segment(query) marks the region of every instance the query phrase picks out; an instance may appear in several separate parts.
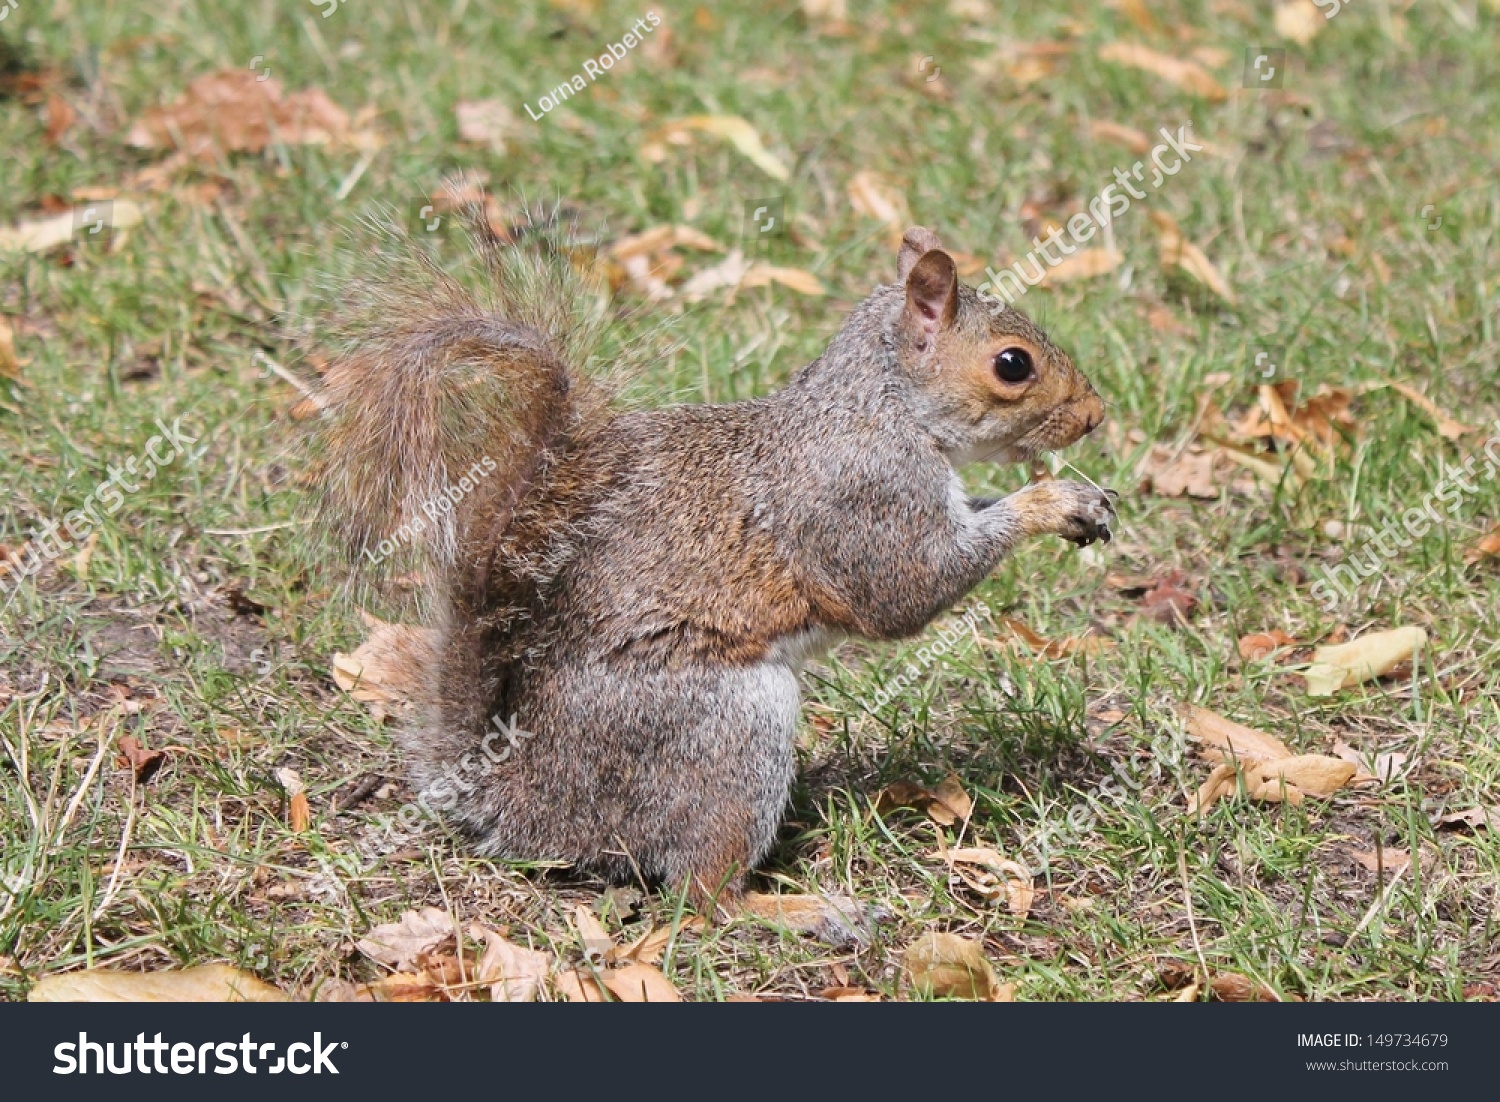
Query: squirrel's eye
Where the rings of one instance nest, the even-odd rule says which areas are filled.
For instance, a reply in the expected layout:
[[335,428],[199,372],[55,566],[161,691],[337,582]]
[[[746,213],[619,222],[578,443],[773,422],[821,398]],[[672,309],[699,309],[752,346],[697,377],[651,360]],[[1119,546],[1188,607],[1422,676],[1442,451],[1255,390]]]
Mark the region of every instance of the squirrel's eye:
[[996,374],[1001,381],[1014,384],[1024,382],[1032,376],[1034,367],[1032,357],[1026,350],[1019,348],[1009,348],[1002,351],[996,356],[994,364]]

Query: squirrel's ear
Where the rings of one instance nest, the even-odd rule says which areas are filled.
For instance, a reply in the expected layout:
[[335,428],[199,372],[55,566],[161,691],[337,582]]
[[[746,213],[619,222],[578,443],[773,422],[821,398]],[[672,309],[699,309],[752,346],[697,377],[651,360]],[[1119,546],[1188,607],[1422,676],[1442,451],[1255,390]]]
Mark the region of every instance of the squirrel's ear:
[[957,312],[958,286],[956,267],[951,257],[938,247],[927,252],[914,262],[906,276],[906,313],[909,323],[928,336],[952,324]]
[[898,280],[905,282],[918,260],[929,251],[942,248],[941,243],[934,232],[924,227],[910,227],[904,234],[898,257]]

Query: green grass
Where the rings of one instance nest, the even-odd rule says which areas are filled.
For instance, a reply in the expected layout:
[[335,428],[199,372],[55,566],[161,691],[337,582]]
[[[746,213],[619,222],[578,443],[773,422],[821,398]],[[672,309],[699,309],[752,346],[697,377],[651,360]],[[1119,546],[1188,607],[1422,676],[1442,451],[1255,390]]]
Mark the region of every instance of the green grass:
[[[319,278],[341,266],[341,228],[380,203],[405,209],[452,171],[486,173],[510,208],[518,195],[565,200],[608,237],[683,222],[736,246],[745,202],[783,195],[793,232],[764,246],[766,260],[815,271],[830,293],[811,299],[779,286],[648,308],[630,288],[617,296],[623,340],[671,341],[638,388],[643,400],[728,400],[766,392],[811,357],[895,260],[883,229],[851,206],[846,185],[869,168],[903,189],[913,219],[985,263],[1005,264],[1029,250],[1039,217],[1065,222],[1137,155],[1089,137],[1090,119],[1152,132],[1190,120],[1212,147],[1123,216],[1114,228],[1126,265],[1107,277],[1034,290],[1020,304],[1071,351],[1109,403],[1111,424],[1068,459],[1124,496],[1121,533],[1103,552],[1033,545],[971,596],[989,619],[1014,615],[1051,639],[1095,629],[1118,644],[1111,652],[1054,662],[974,644],[959,647],[883,708],[872,699],[930,638],[895,647],[847,645],[816,666],[799,749],[804,767],[783,839],[766,874],[789,889],[846,893],[889,914],[865,946],[836,949],[744,919],[679,941],[664,967],[688,997],[805,996],[847,980],[898,996],[900,951],[927,930],[978,937],[1021,1000],[1160,998],[1162,968],[1202,961],[1304,999],[1454,999],[1500,973],[1500,852],[1493,831],[1436,829],[1442,812],[1500,803],[1500,571],[1462,553],[1500,519],[1500,483],[1466,496],[1460,514],[1401,552],[1348,602],[1329,615],[1308,594],[1315,568],[1401,513],[1493,429],[1457,442],[1439,437],[1430,419],[1387,391],[1357,399],[1358,430],[1321,479],[1277,489],[1235,481],[1216,502],[1167,499],[1137,491],[1138,461],[1154,443],[1184,443],[1211,375],[1230,373],[1217,401],[1234,414],[1248,407],[1254,351],[1275,348],[1307,389],[1393,379],[1423,390],[1470,426],[1500,418],[1494,241],[1500,227],[1494,3],[1348,6],[1305,48],[1278,42],[1269,15],[1246,4],[1172,5],[1155,12],[1162,35],[1139,31],[1114,7],[1078,20],[1012,4],[854,4],[861,10],[842,37],[810,24],[795,4],[664,4],[653,46],[533,123],[521,107],[578,70],[644,12],[621,3],[349,5],[326,19],[308,2],[80,7],[67,21],[23,0],[0,30],[28,66],[54,71],[59,93],[81,111],[59,147],[44,142],[45,118],[36,103],[0,99],[0,225],[38,216],[89,189],[112,189],[144,204],[145,221],[114,248],[74,245],[39,255],[0,254],[0,310],[17,331],[20,383],[0,383],[0,542],[13,546],[83,502],[111,465],[142,452],[156,420],[177,418],[198,441],[101,527],[85,570],[68,553],[6,600],[0,613],[0,998],[20,998],[43,975],[83,965],[150,969],[229,960],[289,989],[376,975],[351,945],[373,924],[427,904],[509,928],[513,939],[580,956],[566,917],[577,902],[595,903],[601,886],[581,878],[499,866],[429,833],[363,871],[351,854],[377,815],[409,798],[388,732],[330,681],[331,656],[362,634],[353,602],[328,566],[308,560],[295,394],[256,354],[309,374],[304,338],[320,313]],[[263,56],[287,91],[321,87],[351,114],[366,109],[384,141],[361,169],[361,151],[283,145],[182,169],[164,191],[132,187],[130,178],[164,155],[126,145],[130,122],[197,76]],[[1361,750],[1408,754],[1393,783],[1295,806],[1223,801],[1199,822],[1183,812],[1209,767],[1173,748],[1179,705],[1191,701],[1276,734],[1299,751],[1327,752],[1336,738]],[[977,802],[961,843],[1032,855],[1050,837],[1046,870],[1029,917],[1015,916],[950,882],[932,855],[938,828],[914,812],[876,816],[874,796],[902,778],[933,783],[955,770]],[[1278,628],[1311,643],[1344,624],[1355,633],[1412,623],[1434,642],[1419,669],[1330,699],[1311,700],[1300,679],[1238,657],[1243,634]],[[793,172],[784,185],[723,143],[705,136],[654,164],[641,154],[665,120],[693,114],[742,114]],[[1223,104],[1096,58],[1111,41],[1141,41],[1173,55],[1219,46]],[[1231,307],[1179,274],[1164,274],[1148,210],[1169,211],[1234,285]],[[1140,601],[1105,576],[1178,571],[1201,600],[1184,628],[1139,618]],[[457,101],[499,98],[517,115],[503,154],[457,141]],[[1009,41],[1068,40],[1054,73],[1025,88],[986,62]],[[131,734],[169,753],[164,767],[136,787],[110,748],[84,783],[101,738]],[[1247,45],[1286,44],[1294,64],[1280,92],[1240,88]],[[1393,887],[1346,856],[1349,849],[1402,849],[1423,856]],[[291,765],[308,783],[315,829],[292,834],[276,769]],[[377,774],[393,783],[336,815],[330,801]],[[1016,488],[1024,470],[971,471],[972,487]],[[916,59],[932,54],[950,98],[931,95]],[[670,919],[676,903],[653,895],[643,910],[654,922]],[[682,277],[719,258],[686,250]],[[231,589],[265,607],[237,613]]]

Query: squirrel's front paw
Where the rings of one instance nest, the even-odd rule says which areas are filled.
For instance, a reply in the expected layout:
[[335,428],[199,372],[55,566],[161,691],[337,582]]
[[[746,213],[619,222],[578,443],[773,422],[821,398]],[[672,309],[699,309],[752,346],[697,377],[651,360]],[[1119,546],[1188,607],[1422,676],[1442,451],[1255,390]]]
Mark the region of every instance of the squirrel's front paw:
[[1083,548],[1097,541],[1108,543],[1112,540],[1111,526],[1116,518],[1114,503],[1119,496],[1114,490],[1102,489],[1090,483],[1074,481],[1061,481],[1053,485],[1062,495],[1062,507],[1057,534]]

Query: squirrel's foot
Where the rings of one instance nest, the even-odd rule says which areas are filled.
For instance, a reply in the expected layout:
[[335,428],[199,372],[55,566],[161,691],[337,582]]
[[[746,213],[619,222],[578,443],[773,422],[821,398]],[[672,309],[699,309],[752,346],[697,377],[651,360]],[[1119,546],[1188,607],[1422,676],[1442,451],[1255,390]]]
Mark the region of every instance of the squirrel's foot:
[[1073,483],[1081,499],[1075,512],[1069,515],[1066,522],[1068,529],[1060,533],[1066,539],[1080,547],[1085,547],[1097,541],[1107,543],[1113,539],[1111,525],[1116,519],[1115,502],[1120,496],[1115,490],[1099,488],[1087,483]]
[[1049,480],[1030,484],[1003,500],[1010,515],[1019,519],[1026,537],[1052,532],[1082,547],[1098,541],[1109,542],[1112,538],[1111,526],[1116,518],[1114,503],[1119,495],[1086,482],[1074,480]]

